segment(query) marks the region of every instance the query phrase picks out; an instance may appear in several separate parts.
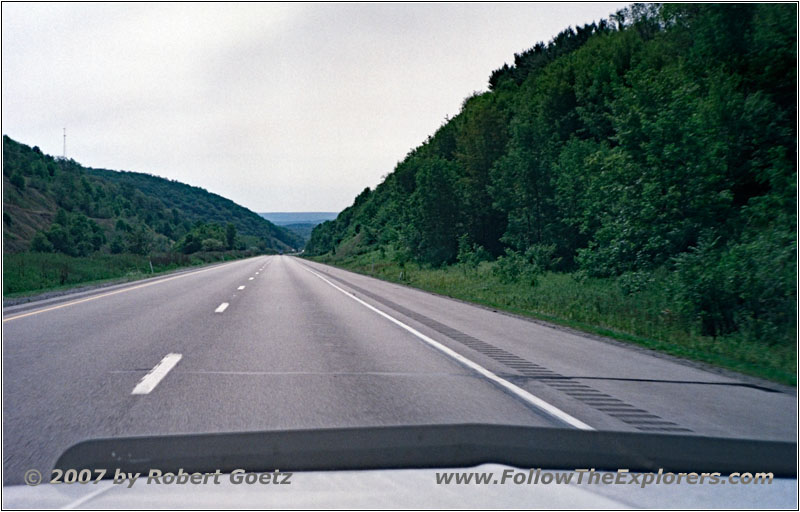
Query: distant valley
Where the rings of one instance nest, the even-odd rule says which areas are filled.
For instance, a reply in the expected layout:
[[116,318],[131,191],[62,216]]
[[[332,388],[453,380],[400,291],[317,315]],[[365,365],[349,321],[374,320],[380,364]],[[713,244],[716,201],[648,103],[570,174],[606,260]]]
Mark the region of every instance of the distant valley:
[[305,243],[309,240],[314,227],[328,220],[334,220],[338,214],[337,212],[261,212],[259,215],[276,225],[283,227],[302,238]]
[[261,212],[260,215],[274,224],[280,226],[287,226],[293,224],[304,224],[308,223],[316,225],[328,220],[334,220],[337,216],[339,212]]

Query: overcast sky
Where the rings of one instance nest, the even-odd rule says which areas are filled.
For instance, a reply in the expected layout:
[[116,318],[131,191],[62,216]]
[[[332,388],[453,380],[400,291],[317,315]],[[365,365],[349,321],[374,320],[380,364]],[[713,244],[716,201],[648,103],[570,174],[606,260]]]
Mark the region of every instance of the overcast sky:
[[67,156],[87,166],[150,173],[206,188],[256,211],[340,211],[366,186],[374,187],[413,148],[459,111],[462,100],[474,91],[486,91],[489,73],[539,41],[548,41],[564,28],[598,20],[623,7],[626,3],[532,4],[160,4],[2,3],[2,133],[52,155],[62,154],[62,127],[67,128]]

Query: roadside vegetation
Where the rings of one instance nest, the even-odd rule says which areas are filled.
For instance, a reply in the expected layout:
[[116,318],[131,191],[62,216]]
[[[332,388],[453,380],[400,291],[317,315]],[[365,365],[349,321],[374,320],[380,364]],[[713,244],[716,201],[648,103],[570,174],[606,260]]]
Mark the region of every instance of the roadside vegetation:
[[58,159],[3,136],[3,282],[3,296],[42,291],[113,278],[126,278],[206,262],[237,258],[250,255],[291,251],[304,245],[300,237],[225,198],[195,187],[145,174],[85,168],[72,160]]
[[504,269],[496,262],[484,261],[474,266],[461,264],[436,267],[409,262],[402,265],[390,259],[381,259],[378,251],[345,257],[319,256],[310,259],[371,276],[494,308],[661,351],[676,356],[706,363],[790,385],[796,385],[796,349],[790,345],[759,342],[739,333],[716,337],[704,335],[693,318],[681,313],[671,276],[663,271],[648,277],[646,282],[632,283],[628,278],[590,277],[584,274],[546,271],[539,273],[529,271],[524,278],[510,279],[503,276]]
[[25,252],[5,255],[3,263],[3,294],[5,298],[11,298],[70,288],[80,285],[91,285],[111,281],[130,281],[181,268],[254,256],[259,253],[248,251],[225,251],[223,252],[200,252],[189,255],[177,253],[155,253],[147,256],[134,254],[96,254],[89,256],[71,256],[59,253],[47,253]]
[[315,227],[305,253],[317,259],[442,293],[606,334],[676,354],[792,384],[796,382],[796,20],[795,4],[636,4],[596,24],[567,29],[547,44],[539,43],[490,75],[490,90],[465,99],[461,112],[406,156],[375,190],[365,189],[338,218]]

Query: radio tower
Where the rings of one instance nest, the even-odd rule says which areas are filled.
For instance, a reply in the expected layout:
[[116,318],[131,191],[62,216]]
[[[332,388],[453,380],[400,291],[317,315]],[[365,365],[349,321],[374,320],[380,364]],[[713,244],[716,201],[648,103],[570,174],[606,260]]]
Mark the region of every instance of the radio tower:
[[66,129],[64,126],[63,131],[63,159],[67,160],[66,159]]

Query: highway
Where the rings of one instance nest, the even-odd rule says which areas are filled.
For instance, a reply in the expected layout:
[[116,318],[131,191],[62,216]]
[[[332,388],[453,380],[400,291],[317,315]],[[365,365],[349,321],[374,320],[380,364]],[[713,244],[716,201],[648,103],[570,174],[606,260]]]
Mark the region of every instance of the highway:
[[44,302],[5,308],[3,322],[3,450],[4,485],[19,484],[28,468],[47,472],[64,449],[81,440],[102,437],[377,425],[487,423],[644,432],[666,432],[793,441],[796,437],[796,392],[713,371],[619,343],[603,340],[289,256],[262,256]]

